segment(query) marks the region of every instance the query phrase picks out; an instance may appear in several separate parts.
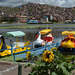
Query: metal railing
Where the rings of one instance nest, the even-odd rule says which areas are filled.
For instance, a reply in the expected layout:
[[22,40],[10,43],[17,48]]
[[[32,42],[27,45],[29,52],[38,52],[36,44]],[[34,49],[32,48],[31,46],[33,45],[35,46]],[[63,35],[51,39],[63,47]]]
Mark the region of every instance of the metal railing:
[[54,44],[43,46],[41,47],[28,50],[27,48],[27,50],[15,53],[14,54],[14,62],[16,62],[16,56],[19,57],[20,57],[26,58],[26,54],[29,50],[30,51],[32,55],[33,54],[35,53],[35,57],[37,55],[43,54],[44,51],[48,49],[49,50],[54,47],[56,47],[60,46],[60,43],[52,43]]

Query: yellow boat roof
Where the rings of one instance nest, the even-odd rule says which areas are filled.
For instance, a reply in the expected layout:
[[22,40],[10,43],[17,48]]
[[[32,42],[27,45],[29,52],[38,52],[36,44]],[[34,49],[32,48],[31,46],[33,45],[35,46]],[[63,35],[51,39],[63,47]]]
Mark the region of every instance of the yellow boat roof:
[[64,31],[63,30],[62,35],[75,35],[75,31]]
[[47,33],[51,32],[51,29],[43,29],[45,30],[41,30],[40,32],[42,35]]

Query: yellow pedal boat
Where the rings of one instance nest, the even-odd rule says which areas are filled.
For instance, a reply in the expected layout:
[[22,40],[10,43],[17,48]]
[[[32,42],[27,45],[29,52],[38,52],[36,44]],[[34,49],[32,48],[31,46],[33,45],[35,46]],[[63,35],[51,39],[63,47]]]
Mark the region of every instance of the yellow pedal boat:
[[[29,47],[25,47],[29,45],[30,45],[30,41],[26,42],[28,43],[17,41],[16,39],[16,42],[11,42],[13,41],[12,38],[15,37],[18,38],[16,37],[21,37],[25,36],[25,33],[21,31],[15,31],[11,32],[8,32],[1,35],[1,39],[0,50],[0,54],[1,58],[3,56],[11,55],[11,48],[13,53],[13,54],[17,52],[23,51],[28,49],[32,49]],[[10,37],[11,39],[9,39],[10,41],[10,45],[6,45],[5,40],[4,36],[5,37]]]
[[62,35],[66,36],[65,37],[61,42],[59,49],[62,51],[60,52],[66,52],[68,54],[75,54],[75,39],[74,34],[75,36],[75,31],[64,31],[63,30]]

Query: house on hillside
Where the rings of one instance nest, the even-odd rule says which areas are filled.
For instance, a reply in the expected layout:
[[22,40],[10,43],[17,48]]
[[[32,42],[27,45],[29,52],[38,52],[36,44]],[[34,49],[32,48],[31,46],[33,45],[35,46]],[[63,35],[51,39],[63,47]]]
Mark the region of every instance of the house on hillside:
[[46,23],[48,22],[48,17],[47,16],[43,16],[43,18],[41,18],[41,22]]

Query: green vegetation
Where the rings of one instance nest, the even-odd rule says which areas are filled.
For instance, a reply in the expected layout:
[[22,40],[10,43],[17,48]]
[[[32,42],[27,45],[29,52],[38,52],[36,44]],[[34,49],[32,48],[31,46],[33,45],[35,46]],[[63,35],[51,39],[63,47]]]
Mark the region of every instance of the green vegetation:
[[[35,67],[34,65],[33,67],[32,64],[27,64],[29,65],[25,66],[25,68],[30,66],[32,66],[31,69],[31,72],[29,72],[29,75],[73,75],[71,74],[74,69],[75,71],[74,65],[75,67],[75,61],[74,63],[75,58],[74,54],[73,56],[68,56],[67,58],[63,58],[65,57],[58,51],[54,49],[52,50],[48,51],[50,50],[43,51],[45,52],[41,55],[43,56],[34,56],[33,54],[29,53],[27,53],[27,59],[29,60],[33,59],[35,63]],[[36,61],[35,58],[40,59]]]
[[[21,28],[32,28],[45,27],[60,27],[71,26],[75,26],[74,24],[70,25],[65,25],[67,24],[63,25],[49,25],[43,24],[45,25],[37,24],[38,25],[32,24],[34,25],[30,24],[28,25],[24,23],[25,24],[20,24],[23,26],[16,26],[18,25],[14,26],[11,26],[13,24],[11,23],[12,24],[8,23],[8,25],[11,25],[9,26],[0,26],[0,29],[12,29],[16,28],[14,29]],[[6,23],[5,25],[7,25]]]
[[16,18],[17,17],[2,17],[0,21],[3,22],[9,22],[10,23],[15,22]]
[[[12,56],[8,56],[4,57],[2,57],[1,56],[0,61],[10,61],[14,62],[14,60]],[[24,60],[22,59],[24,58],[17,57],[16,56],[16,61]]]

